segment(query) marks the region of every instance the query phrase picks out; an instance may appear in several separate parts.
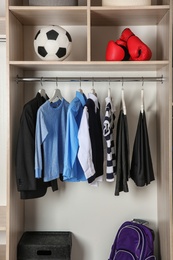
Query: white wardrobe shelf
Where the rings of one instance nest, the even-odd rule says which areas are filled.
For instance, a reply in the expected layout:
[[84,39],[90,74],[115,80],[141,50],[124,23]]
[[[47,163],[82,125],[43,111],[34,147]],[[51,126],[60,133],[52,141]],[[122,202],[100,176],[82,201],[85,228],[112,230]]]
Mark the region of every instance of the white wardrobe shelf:
[[47,25],[52,24],[71,25],[86,25],[87,23],[87,11],[86,7],[62,7],[64,8],[58,7],[15,7],[11,6],[13,7],[9,7],[9,9],[18,19],[23,25]]
[[164,16],[169,9],[169,5],[156,5],[158,6],[134,7],[116,8],[110,7],[87,7],[83,6],[73,7],[35,7],[31,6],[27,7],[19,6],[10,6],[9,9],[18,19],[23,25],[37,25],[50,24],[73,25],[87,25],[87,15],[89,18],[89,14],[91,14],[91,25],[94,26],[113,25],[111,26],[120,25],[136,25],[136,21],[140,25],[157,25]]
[[114,8],[106,7],[108,8],[98,7],[92,7],[91,10],[91,25],[94,26],[107,26],[114,25],[118,26],[121,25],[123,26],[128,24],[129,26],[138,24],[139,25],[157,25],[169,9],[169,8],[168,4],[164,6],[151,6],[140,8],[142,7],[136,7]]
[[55,70],[72,71],[126,71],[143,71],[141,70],[150,71],[159,70],[164,67],[168,65],[168,61],[166,60],[164,61],[131,61],[117,62],[95,61],[88,62],[84,61],[83,62],[65,61],[60,62],[52,61],[11,61],[10,64],[24,70],[45,70],[50,71]]

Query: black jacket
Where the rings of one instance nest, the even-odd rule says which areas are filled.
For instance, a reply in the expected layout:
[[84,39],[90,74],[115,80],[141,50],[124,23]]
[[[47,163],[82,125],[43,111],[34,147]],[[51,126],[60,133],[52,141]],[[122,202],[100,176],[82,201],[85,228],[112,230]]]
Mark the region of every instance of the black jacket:
[[51,185],[54,191],[58,189],[57,184],[57,179],[51,183],[50,182],[46,183],[41,179],[35,179],[34,165],[35,163],[35,133],[36,121],[37,111],[40,106],[46,101],[38,92],[35,98],[34,98],[24,105],[22,113],[20,120],[20,125],[18,137],[16,157],[16,174],[17,188],[21,193],[21,199],[26,199],[42,197],[47,192],[47,187]]
[[95,114],[95,104],[93,100],[89,98],[88,97],[86,104],[87,110],[88,108],[89,120],[89,130],[91,142],[92,152],[92,158],[95,170],[95,174],[91,177],[88,180],[89,183],[91,183],[98,177],[103,175],[103,137],[101,121],[100,116],[100,104],[98,104],[99,106],[99,108],[97,108],[97,112]]

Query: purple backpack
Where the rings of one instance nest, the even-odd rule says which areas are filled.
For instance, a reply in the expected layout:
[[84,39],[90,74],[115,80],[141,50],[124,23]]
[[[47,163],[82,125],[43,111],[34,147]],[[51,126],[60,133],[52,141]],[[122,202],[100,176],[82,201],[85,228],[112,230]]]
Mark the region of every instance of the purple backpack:
[[131,221],[127,221],[122,224],[118,231],[111,249],[109,260],[156,260],[156,258],[154,255],[154,244],[153,242],[154,238],[154,234],[153,230],[142,224]]

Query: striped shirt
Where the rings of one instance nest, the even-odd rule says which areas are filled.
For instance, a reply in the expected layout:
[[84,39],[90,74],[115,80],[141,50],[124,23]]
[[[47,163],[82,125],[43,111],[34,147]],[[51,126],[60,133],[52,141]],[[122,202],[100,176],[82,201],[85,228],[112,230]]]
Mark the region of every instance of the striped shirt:
[[107,156],[106,175],[106,181],[111,182],[115,181],[114,180],[116,164],[115,149],[114,139],[114,135],[113,130],[114,132],[115,111],[112,102],[111,98],[109,97],[108,97],[104,100],[106,101],[105,112],[105,117],[103,123],[103,136],[105,137],[107,149]]

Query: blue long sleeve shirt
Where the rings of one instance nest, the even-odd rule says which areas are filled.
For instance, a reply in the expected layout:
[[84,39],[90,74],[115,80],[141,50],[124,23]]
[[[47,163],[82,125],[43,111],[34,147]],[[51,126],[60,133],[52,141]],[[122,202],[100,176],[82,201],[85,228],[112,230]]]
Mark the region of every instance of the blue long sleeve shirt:
[[64,164],[63,179],[65,181],[77,182],[78,181],[85,181],[86,179],[84,173],[77,156],[79,147],[78,138],[78,132],[84,106],[85,106],[87,100],[85,95],[84,94],[77,91],[76,93],[76,97],[70,103],[67,115],[67,127],[66,131],[65,148]]
[[67,113],[69,104],[64,98],[53,103],[47,101],[38,109],[37,116],[36,127],[35,150],[35,178],[41,178],[42,174],[45,182],[53,180],[59,178],[59,175],[63,173],[63,165],[65,149],[65,137],[66,129]]

